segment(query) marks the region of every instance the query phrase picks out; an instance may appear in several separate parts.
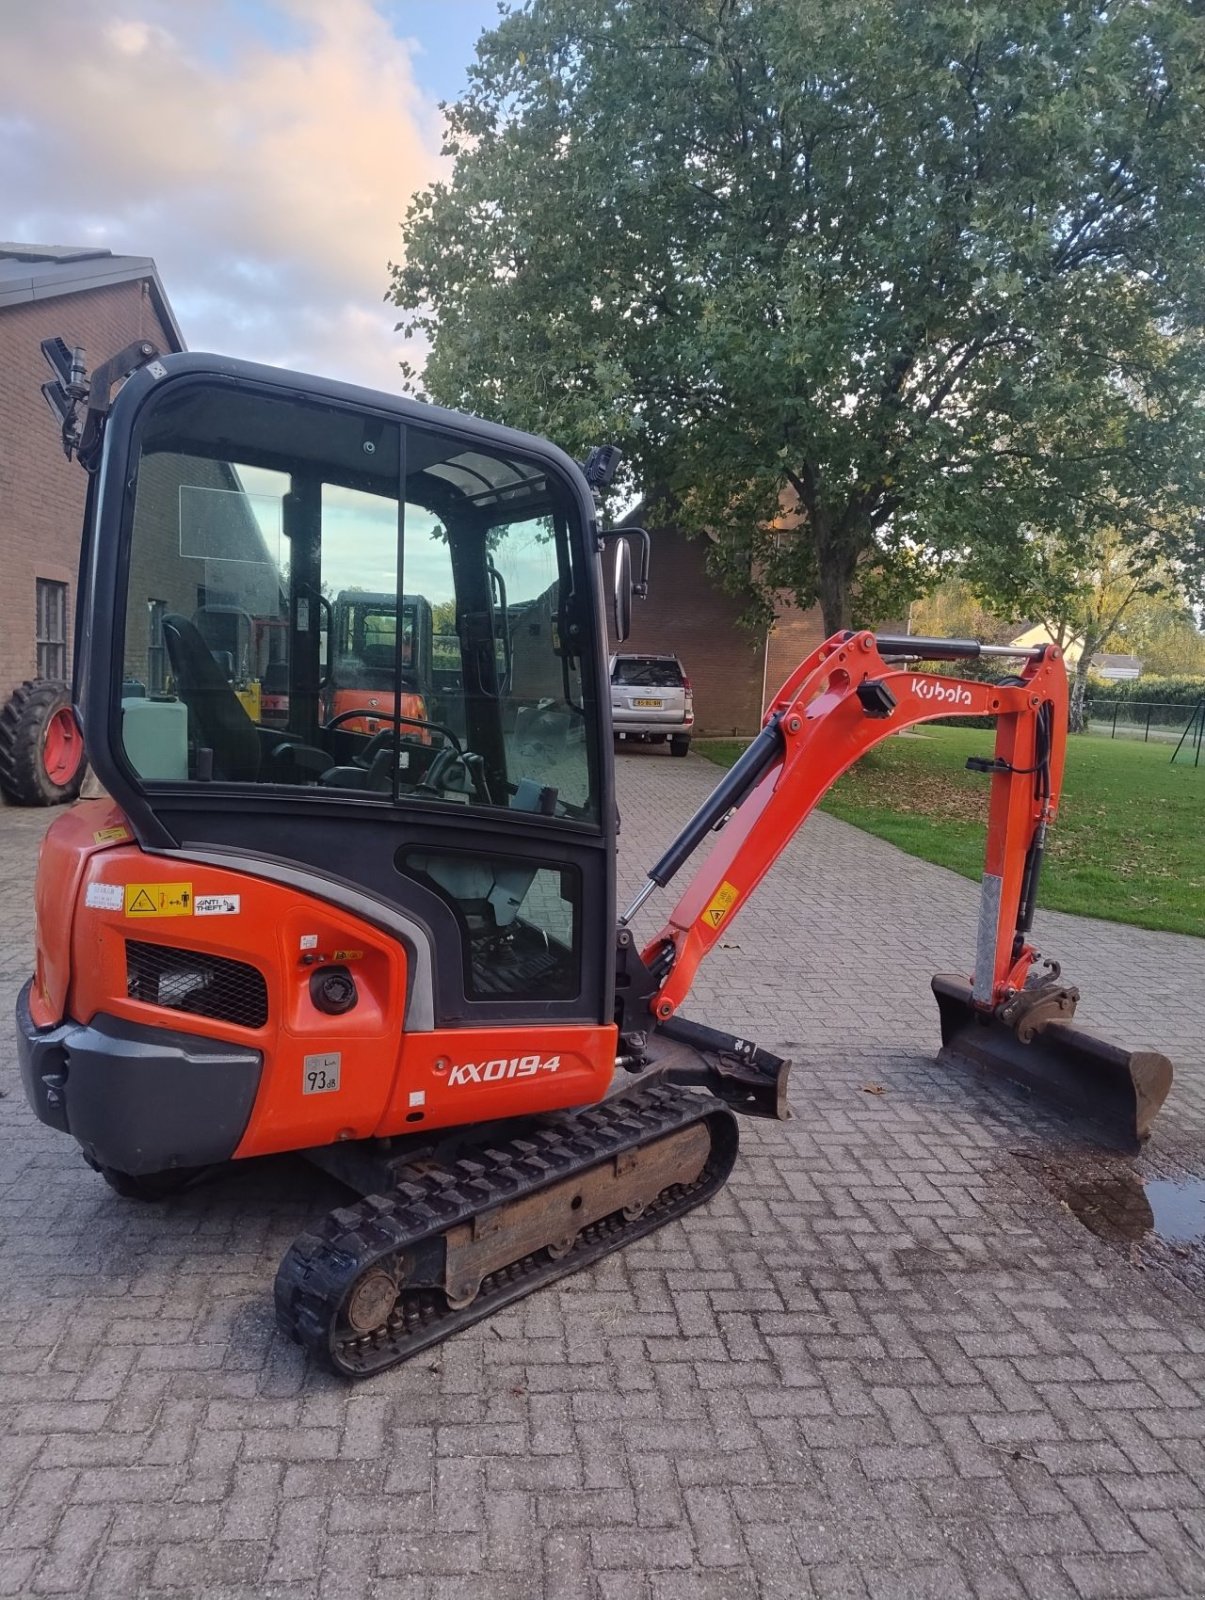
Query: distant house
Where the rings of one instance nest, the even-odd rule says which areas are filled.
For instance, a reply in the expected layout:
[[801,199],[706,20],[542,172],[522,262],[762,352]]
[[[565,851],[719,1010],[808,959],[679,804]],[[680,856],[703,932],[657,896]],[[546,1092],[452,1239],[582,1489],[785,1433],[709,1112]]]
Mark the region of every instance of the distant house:
[[[1120,653],[1097,653],[1093,658],[1090,670],[1093,675],[1111,681],[1137,679],[1141,674],[1143,661],[1131,655]],[[1024,631],[1009,642],[1018,647],[1026,647],[1053,642],[1051,632],[1042,624],[1038,624]],[[1068,666],[1073,666],[1079,661],[1082,654],[1082,640],[1073,637],[1064,647],[1064,656]]]
[[150,339],[164,352],[184,350],[184,342],[153,261],[150,257],[117,255],[106,249],[0,243],[0,552],[5,580],[0,591],[0,704],[21,681],[35,677],[69,679],[74,600],[86,482],[85,473],[63,456],[58,430],[39,389],[51,376],[39,350],[42,339],[59,336],[70,346],[83,346],[90,369],[137,340]]
[[1091,672],[1098,677],[1112,681],[1136,679],[1140,676],[1142,669],[1141,660],[1129,654],[1115,653],[1098,653],[1092,661]]
[[[676,653],[693,687],[697,735],[746,735],[758,732],[765,708],[793,669],[826,637],[819,606],[805,612],[785,603],[771,628],[754,632],[740,625],[743,602],[722,589],[706,570],[707,540],[687,536],[673,527],[652,528],[649,599],[634,603],[631,637],[619,648],[625,652]],[[610,562],[605,581],[610,582]]]

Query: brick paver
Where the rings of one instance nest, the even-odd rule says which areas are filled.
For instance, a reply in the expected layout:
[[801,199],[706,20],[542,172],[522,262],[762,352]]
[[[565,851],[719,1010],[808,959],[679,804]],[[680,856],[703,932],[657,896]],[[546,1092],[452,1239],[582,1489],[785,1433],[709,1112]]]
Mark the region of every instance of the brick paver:
[[[790,1124],[746,1124],[736,1177],[711,1206],[383,1378],[352,1389],[311,1370],[272,1328],[271,1277],[288,1240],[340,1193],[294,1159],[255,1163],[158,1208],[121,1201],[24,1108],[11,1047],[0,1042],[0,1233],[1,1594],[391,1597],[401,1600],[732,1600],[846,1596],[1074,1599],[1205,1594],[1205,1328],[1197,1251],[1097,1238],[1059,1200],[1066,1173],[1121,1182],[1124,1164],[1078,1150],[1060,1123],[932,1063],[937,1034],[929,972],[966,966],[974,929],[975,887],[824,816],[812,820],[702,973],[691,1013],[796,1057]],[[1086,993],[1081,1015],[1100,1030],[1171,1052],[1180,1076],[1138,1175],[1205,1173],[1205,943],[1045,913],[1037,932]],[[648,751],[621,756],[623,893],[718,775],[705,762]],[[0,813],[0,997],[6,1009],[28,969],[32,862],[43,815]]]

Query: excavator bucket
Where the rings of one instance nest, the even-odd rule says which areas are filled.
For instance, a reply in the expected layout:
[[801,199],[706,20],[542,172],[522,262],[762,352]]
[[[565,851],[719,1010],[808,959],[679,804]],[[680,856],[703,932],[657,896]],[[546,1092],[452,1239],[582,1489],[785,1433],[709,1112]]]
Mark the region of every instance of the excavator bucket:
[[940,1012],[942,1047],[939,1059],[973,1066],[1027,1088],[1037,1096],[1074,1113],[1083,1134],[1127,1151],[1136,1151],[1149,1135],[1151,1124],[1170,1091],[1174,1069],[1166,1056],[1151,1050],[1128,1050],[1072,1025],[1069,1019],[1074,1012],[1075,990],[1065,991],[1062,1003],[1025,1013],[1014,1022],[974,1005],[970,983],[958,976],[938,973],[931,981]]

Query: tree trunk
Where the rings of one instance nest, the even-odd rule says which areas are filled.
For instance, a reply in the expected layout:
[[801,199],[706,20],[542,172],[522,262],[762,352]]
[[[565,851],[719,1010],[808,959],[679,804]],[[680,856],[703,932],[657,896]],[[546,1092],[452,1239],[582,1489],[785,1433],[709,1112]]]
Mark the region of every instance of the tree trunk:
[[827,636],[852,628],[852,589],[857,567],[857,546],[834,536],[831,529],[824,526],[822,519],[818,518],[821,524],[817,529],[816,547],[817,567],[817,592]]
[[1088,674],[1096,649],[1089,650],[1085,644],[1085,648],[1076,664],[1071,689],[1068,726],[1071,733],[1082,733],[1087,731],[1087,720],[1085,708]]

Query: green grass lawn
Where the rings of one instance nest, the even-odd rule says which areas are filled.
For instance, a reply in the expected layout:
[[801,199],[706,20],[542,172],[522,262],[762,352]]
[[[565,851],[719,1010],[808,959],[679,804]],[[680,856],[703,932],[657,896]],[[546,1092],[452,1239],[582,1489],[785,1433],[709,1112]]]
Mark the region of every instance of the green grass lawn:
[[[1205,936],[1205,765],[1169,764],[1169,746],[1085,736],[1070,739],[1059,819],[1049,836],[1039,896],[1040,906],[1146,927]],[[992,754],[994,735],[990,730],[927,726],[912,735],[890,739],[866,757],[829,792],[823,808],[916,856],[978,880],[981,875],[989,778],[964,770],[968,754]],[[743,740],[696,741],[697,752],[729,767],[745,745]]]

